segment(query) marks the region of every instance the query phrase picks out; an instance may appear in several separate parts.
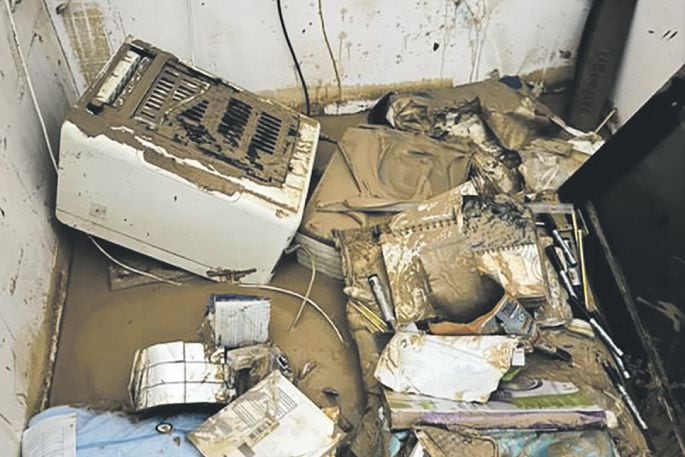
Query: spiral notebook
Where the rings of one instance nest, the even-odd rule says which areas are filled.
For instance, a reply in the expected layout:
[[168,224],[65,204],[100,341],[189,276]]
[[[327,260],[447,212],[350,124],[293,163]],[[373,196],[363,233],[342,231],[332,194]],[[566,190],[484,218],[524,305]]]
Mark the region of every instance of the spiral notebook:
[[421,260],[422,255],[445,244],[463,238],[467,241],[463,245],[471,251],[462,255],[466,260],[441,264],[443,276],[446,269],[452,269],[451,274],[463,281],[468,271],[472,277],[473,266],[469,263],[472,258],[479,274],[495,281],[510,295],[526,302],[538,303],[546,298],[547,284],[537,240],[537,236],[534,222],[524,207],[508,197],[498,195],[495,199],[470,195],[462,195],[460,188],[456,188],[416,207],[399,214],[390,221],[388,233],[381,235],[380,240],[392,297],[398,322],[407,323],[439,316],[431,297],[435,283],[431,284],[432,273]]

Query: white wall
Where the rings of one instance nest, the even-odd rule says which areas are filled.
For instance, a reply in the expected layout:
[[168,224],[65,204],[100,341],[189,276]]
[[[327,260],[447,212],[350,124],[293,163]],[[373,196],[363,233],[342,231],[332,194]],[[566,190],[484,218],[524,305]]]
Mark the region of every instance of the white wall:
[[[319,104],[379,96],[390,88],[415,84],[452,85],[482,79],[493,69],[505,74],[529,73],[549,68],[565,67],[560,77],[570,78],[576,48],[592,0],[400,0],[283,0],[285,20],[313,98]],[[80,91],[128,33],[151,42],[251,90],[263,91],[292,104],[299,104],[302,98],[296,74],[280,28],[275,0],[174,0],[154,1],[132,0],[72,0],[61,14],[55,10],[64,0],[46,0]],[[323,21],[340,79],[341,98],[332,60],[325,42],[319,12],[320,3]],[[560,75],[549,71],[545,76],[554,79]]]
[[[49,302],[53,271],[59,240],[54,229],[52,202],[54,193],[54,175],[15,45],[4,0],[0,0],[0,67],[0,178],[0,455],[18,456],[20,438],[28,413],[40,403],[46,369],[50,335],[54,317]],[[47,123],[54,135],[73,92],[57,74],[69,75],[57,65],[59,46],[51,37],[52,25],[40,2],[26,2],[16,6],[15,18],[27,60],[38,83],[36,87],[39,98],[44,104]]]
[[685,0],[639,0],[617,80],[613,97],[617,112],[617,121],[621,126],[685,63]]

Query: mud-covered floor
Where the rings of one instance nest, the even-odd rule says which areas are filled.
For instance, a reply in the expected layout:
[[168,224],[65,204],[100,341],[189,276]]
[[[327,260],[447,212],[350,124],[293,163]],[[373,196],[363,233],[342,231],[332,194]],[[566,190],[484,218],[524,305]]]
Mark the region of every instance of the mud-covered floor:
[[[127,384],[135,350],[152,344],[178,340],[199,341],[197,331],[203,319],[209,294],[230,292],[251,293],[255,291],[214,283],[199,278],[181,286],[158,284],[111,291],[109,285],[108,262],[83,234],[75,234],[75,245],[50,402],[51,406],[69,404],[111,409],[128,408]],[[339,392],[337,403],[344,418],[354,425],[359,420],[363,406],[363,397],[357,353],[347,329],[342,281],[334,280],[319,273],[315,280],[311,296],[324,309],[343,332],[347,346],[342,345],[324,319],[308,307],[296,329],[288,331],[301,300],[281,294],[261,291],[256,292],[273,298],[270,330],[271,340],[287,353],[295,374],[309,361],[316,361],[316,369],[298,385],[318,406],[333,406],[333,400],[321,391],[329,386]],[[297,264],[294,254],[281,259],[271,284],[304,293],[310,278],[310,270]],[[324,138],[338,141],[346,128],[366,121],[367,113],[352,115],[318,117]],[[322,173],[336,146],[330,141],[322,140],[319,145],[311,190]],[[565,98],[561,93],[543,98],[556,111],[560,111]],[[112,247],[112,253],[117,254],[117,248]]]
[[[298,386],[319,406],[332,406],[334,401],[323,393],[322,389],[329,387],[339,391],[338,403],[343,416],[354,425],[360,418],[363,399],[357,354],[347,330],[344,306],[343,283],[320,274],[316,277],[311,296],[330,316],[343,332],[347,346],[342,344],[321,316],[308,307],[295,330],[288,331],[300,305],[299,299],[276,293],[243,289],[198,279],[181,286],[162,284],[148,285],[113,291],[109,287],[108,260],[100,254],[85,236],[77,233],[50,401],[51,405],[88,405],[105,408],[126,408],[128,399],[127,385],[134,353],[137,349],[156,343],[178,340],[199,341],[197,331],[203,318],[209,294],[226,292],[253,293],[273,297],[270,330],[271,340],[287,354],[296,374],[306,362],[316,361],[316,368]],[[304,293],[310,278],[310,270],[299,265],[293,255],[282,258],[271,284]],[[332,116],[319,118],[322,124],[322,132],[329,138],[338,140],[346,127],[365,121],[365,114],[349,116]],[[322,141],[317,156],[315,178],[319,176],[335,146]]]

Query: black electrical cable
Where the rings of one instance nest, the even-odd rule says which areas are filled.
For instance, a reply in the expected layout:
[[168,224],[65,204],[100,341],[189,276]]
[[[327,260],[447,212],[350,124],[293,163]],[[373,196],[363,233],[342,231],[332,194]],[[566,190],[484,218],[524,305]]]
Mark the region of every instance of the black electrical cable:
[[306,115],[311,115],[311,107],[308,90],[303,74],[294,49],[289,36],[283,15],[281,0],[276,0],[279,18],[283,33],[296,68],[302,87],[304,94],[306,110]]

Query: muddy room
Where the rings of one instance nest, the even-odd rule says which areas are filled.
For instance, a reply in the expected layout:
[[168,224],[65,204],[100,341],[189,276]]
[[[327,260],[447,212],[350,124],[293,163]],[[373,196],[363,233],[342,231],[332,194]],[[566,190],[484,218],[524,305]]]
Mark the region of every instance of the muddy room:
[[0,428],[1,456],[13,457],[676,457],[685,455],[685,137],[685,0],[1,0],[0,21]]

